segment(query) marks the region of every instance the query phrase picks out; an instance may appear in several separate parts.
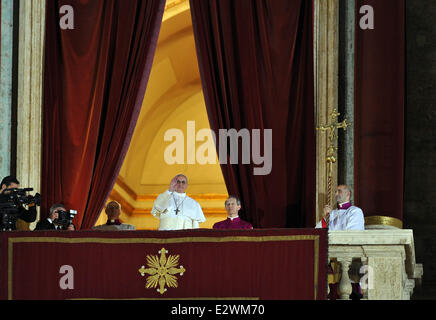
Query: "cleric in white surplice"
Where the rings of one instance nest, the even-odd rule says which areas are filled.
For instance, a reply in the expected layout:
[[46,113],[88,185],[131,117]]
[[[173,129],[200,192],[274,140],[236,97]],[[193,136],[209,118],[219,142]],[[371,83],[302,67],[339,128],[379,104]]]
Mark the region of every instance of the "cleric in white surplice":
[[186,195],[185,191],[188,185],[188,180],[186,176],[179,174],[172,179],[169,189],[158,196],[154,203],[151,214],[159,219],[160,221],[158,230],[171,230],[192,229],[199,228],[199,223],[206,221],[204,214],[199,203],[193,199]]
[[338,209],[334,210],[333,211],[329,205],[324,206],[324,215],[322,219],[318,223],[314,228],[329,228],[329,230],[364,230],[364,218],[363,211],[359,208],[352,205],[350,201],[351,197],[351,190],[348,186],[344,185],[339,185],[336,190],[335,197],[338,204]]

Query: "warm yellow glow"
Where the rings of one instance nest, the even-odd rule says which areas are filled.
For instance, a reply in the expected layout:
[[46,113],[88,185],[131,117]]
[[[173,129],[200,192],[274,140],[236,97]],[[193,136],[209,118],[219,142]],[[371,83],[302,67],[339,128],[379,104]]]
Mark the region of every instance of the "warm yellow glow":
[[[157,230],[158,220],[149,213],[156,196],[167,189],[171,178],[179,173],[183,173],[189,177],[188,193],[202,205],[207,221],[199,226],[203,228],[211,228],[214,223],[226,218],[224,203],[227,191],[218,161],[214,164],[186,164],[186,151],[187,121],[195,121],[195,130],[210,129],[200,79],[190,12],[188,0],[168,0],[162,23],[160,34],[144,101],[134,134],[117,182],[109,200],[118,200],[122,205],[121,221],[135,225],[136,229],[146,229]],[[164,133],[171,128],[180,129],[185,135],[185,164],[169,165],[164,161],[164,151],[171,142],[164,142]],[[106,216],[103,211],[95,225],[106,223]]]

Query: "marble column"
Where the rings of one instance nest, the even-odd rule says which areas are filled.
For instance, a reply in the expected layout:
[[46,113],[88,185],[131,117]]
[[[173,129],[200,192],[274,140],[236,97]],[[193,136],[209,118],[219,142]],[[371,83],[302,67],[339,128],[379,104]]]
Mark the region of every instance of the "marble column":
[[[42,144],[42,98],[43,66],[43,56],[45,25],[45,1],[35,0],[28,0],[24,1],[20,1],[19,16],[19,36],[18,97],[17,124],[17,177],[23,187],[30,187],[34,188],[33,193],[40,191],[40,187]],[[30,226],[32,228],[34,224]]]
[[355,0],[346,0],[340,2],[340,42],[339,46],[340,50],[339,75],[339,111],[341,114],[341,119],[346,118],[353,125],[346,131],[339,130],[339,148],[338,152],[339,166],[338,178],[339,182],[348,185],[353,189],[354,185],[354,128],[353,124],[354,120],[354,60],[355,26]]
[[13,0],[1,0],[1,42],[0,46],[1,50],[0,55],[0,124],[0,179],[10,174],[11,146],[11,126],[12,104],[12,76],[13,54]]
[[[316,126],[330,123],[330,115],[334,109],[338,110],[338,80],[339,24],[339,0],[315,0],[314,15],[314,50],[315,108],[315,116]],[[327,202],[328,168],[326,160],[327,156],[327,147],[329,143],[327,134],[318,131],[316,140],[317,148],[317,161],[316,173],[317,179],[316,186],[316,221],[319,221],[322,215],[323,208]],[[332,188],[334,196],[334,189],[337,184],[337,163],[333,165],[332,180]]]

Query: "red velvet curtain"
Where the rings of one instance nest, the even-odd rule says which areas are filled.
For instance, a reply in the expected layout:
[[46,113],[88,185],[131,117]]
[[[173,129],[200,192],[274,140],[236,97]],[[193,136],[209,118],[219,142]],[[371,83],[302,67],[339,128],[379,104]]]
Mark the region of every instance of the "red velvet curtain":
[[[402,220],[403,210],[404,162],[404,119],[405,97],[405,0],[356,0],[355,84],[355,124],[354,128],[355,144],[355,201],[363,210],[366,216],[388,216]],[[360,24],[360,19],[365,18],[365,14],[359,12],[363,5],[369,5],[373,8],[374,16],[374,29],[361,29]]]
[[[315,218],[315,145],[313,75],[313,1],[299,0],[237,0],[190,0],[193,25],[204,95],[211,127],[215,132],[219,148],[219,129],[261,129],[272,129],[272,171],[267,175],[253,175],[253,168],[258,167],[251,158],[250,164],[242,164],[240,156],[238,164],[221,164],[222,171],[229,193],[241,197],[245,217],[257,228],[282,227],[313,227]],[[261,152],[269,146],[261,144]],[[265,137],[261,134],[261,142]]]
[[[103,1],[73,0],[63,1],[47,0],[44,84],[43,119],[42,216],[46,216],[48,208],[54,203],[62,202],[69,208],[78,210],[78,214],[74,222],[78,228],[86,229],[93,226],[114,184],[130,142],[143,99],[151,67],[161,23],[165,0],[131,0],[127,1],[109,0]],[[74,29],[61,29],[59,11],[63,5],[71,5],[74,11]]]

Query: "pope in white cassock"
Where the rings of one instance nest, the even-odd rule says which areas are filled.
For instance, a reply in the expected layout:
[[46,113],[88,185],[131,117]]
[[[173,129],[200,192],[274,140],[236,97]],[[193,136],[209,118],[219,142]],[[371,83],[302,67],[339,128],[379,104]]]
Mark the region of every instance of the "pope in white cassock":
[[199,203],[193,199],[186,195],[185,191],[188,185],[188,180],[186,176],[180,174],[172,178],[169,189],[158,196],[154,203],[151,213],[153,216],[159,218],[160,221],[158,230],[171,230],[192,229],[199,228],[199,223],[206,221],[203,212]]
[[336,190],[335,197],[338,204],[338,209],[334,210],[331,209],[330,205],[326,205],[324,208],[324,215],[322,220],[317,224],[315,228],[329,228],[329,230],[364,230],[364,218],[363,211],[359,208],[355,206],[351,205],[350,198],[351,200],[351,190],[348,186],[344,185],[339,185]]

